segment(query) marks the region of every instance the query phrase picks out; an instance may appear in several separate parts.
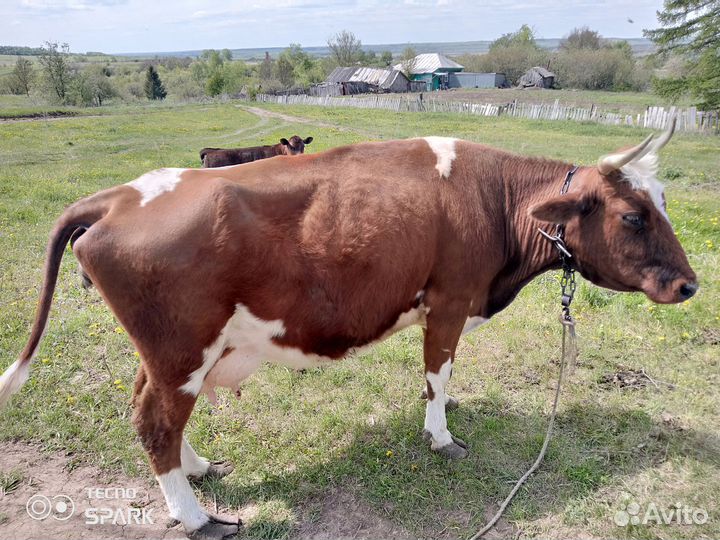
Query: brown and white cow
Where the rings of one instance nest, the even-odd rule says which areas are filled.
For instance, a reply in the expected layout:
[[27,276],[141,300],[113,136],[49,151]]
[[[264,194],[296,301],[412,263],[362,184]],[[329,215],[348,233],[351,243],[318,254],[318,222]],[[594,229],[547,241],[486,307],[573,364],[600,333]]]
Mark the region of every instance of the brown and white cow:
[[521,156],[466,141],[436,137],[358,144],[311,155],[267,160],[221,170],[160,169],[77,202],[62,213],[51,235],[39,307],[26,348],[0,379],[0,403],[4,403],[29,378],[29,367],[45,327],[64,247],[76,231],[86,231],[74,241],[73,252],[143,357],[134,391],[134,422],[173,517],[181,521],[190,537],[216,539],[237,532],[237,525],[220,522],[200,508],[186,476],[221,475],[229,470],[198,456],[182,435],[198,395],[212,386],[235,388],[266,360],[299,369],[337,361],[410,325],[423,326],[427,401],[424,428],[433,450],[450,459],[467,456],[466,444],[448,431],[445,412],[455,350],[461,336],[503,309],[534,276],[560,266],[554,246],[539,235],[536,228],[562,222],[575,268],[594,283],[620,291],[642,291],[655,302],[670,303],[687,300],[697,289],[696,277],[670,225],[663,203],[663,189],[656,179],[657,153],[672,131],[658,139],[601,159],[597,165],[579,168],[566,195],[558,194],[571,165],[562,162]]
[[279,144],[242,148],[229,149],[215,148],[203,148],[200,152],[200,156],[203,168],[214,168],[247,163],[259,160],[282,155],[298,155],[304,153],[305,146],[309,144],[313,141],[313,137],[308,137],[303,139],[296,135],[289,139],[281,138]]

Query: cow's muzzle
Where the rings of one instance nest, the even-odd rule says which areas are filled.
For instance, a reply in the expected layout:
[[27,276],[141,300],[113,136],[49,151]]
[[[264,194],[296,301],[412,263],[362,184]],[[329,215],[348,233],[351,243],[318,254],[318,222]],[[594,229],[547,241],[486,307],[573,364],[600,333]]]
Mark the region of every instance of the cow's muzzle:
[[698,282],[687,282],[682,284],[681,284],[678,290],[678,294],[681,302],[690,299],[697,291],[699,287]]

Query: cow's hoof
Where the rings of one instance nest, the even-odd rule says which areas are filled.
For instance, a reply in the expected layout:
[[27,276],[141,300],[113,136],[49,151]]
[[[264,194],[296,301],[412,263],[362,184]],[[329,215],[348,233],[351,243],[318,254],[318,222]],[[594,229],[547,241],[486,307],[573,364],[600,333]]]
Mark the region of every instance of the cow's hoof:
[[464,442],[453,437],[453,440],[459,442],[454,442],[439,448],[432,450],[434,451],[444,458],[450,460],[457,460],[466,458],[469,453]]
[[228,475],[234,471],[234,466],[231,462],[227,461],[213,461],[210,465],[207,471],[204,476],[206,477],[219,479],[224,477]]
[[210,464],[206,472],[202,474],[192,475],[188,475],[189,480],[196,482],[200,482],[205,479],[220,479],[230,474],[234,469],[234,465],[227,461],[212,461]]
[[454,410],[458,408],[459,406],[459,400],[456,398],[450,396],[446,402],[445,407],[446,411]]
[[[447,459],[462,459],[468,456],[468,445],[461,439],[456,437],[451,434],[451,437],[453,442],[440,448],[431,448],[433,451],[438,453]],[[423,430],[422,437],[427,442],[432,442],[432,434],[427,430]]]
[[234,523],[232,522],[223,520],[214,516],[210,516],[208,522],[200,528],[186,534],[187,538],[190,540],[220,540],[237,535],[241,522]]

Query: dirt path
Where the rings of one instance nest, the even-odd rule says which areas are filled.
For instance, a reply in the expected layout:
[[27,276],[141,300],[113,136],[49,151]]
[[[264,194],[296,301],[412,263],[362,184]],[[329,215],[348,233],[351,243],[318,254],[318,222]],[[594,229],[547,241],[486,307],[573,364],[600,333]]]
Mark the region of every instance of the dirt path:
[[[163,497],[157,484],[142,478],[133,478],[105,473],[94,467],[86,465],[70,466],[70,458],[61,454],[46,456],[38,447],[24,443],[2,442],[0,446],[0,478],[6,486],[8,475],[15,475],[19,481],[4,494],[0,488],[0,537],[4,540],[27,540],[40,538],[55,540],[98,539],[172,539],[185,538],[181,526],[167,527],[169,520]],[[348,492],[336,490],[329,493],[320,503],[319,517],[296,526],[290,537],[295,540],[374,539],[382,538],[408,540],[414,537],[406,530],[385,518]],[[227,517],[237,515],[250,525],[258,507],[250,503],[236,511],[219,508],[220,514]],[[242,527],[238,538],[248,538]]]
[[8,118],[0,118],[0,124],[6,124],[26,122],[52,121],[74,119],[99,118],[107,118],[109,115],[92,115],[70,114],[63,114],[61,115],[44,115],[28,117]]
[[296,116],[245,105],[235,105],[239,108],[262,118],[274,118],[283,120],[288,123],[303,124],[332,129],[348,132],[352,132],[373,138],[379,138],[379,134],[375,132],[363,130],[342,125],[320,121],[300,116]]

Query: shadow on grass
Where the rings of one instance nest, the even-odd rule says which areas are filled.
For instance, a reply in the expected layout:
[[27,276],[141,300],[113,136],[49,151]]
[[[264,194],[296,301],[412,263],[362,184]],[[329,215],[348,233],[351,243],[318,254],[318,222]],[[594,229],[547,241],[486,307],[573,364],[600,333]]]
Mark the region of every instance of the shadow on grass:
[[[418,406],[413,412],[395,414],[387,422],[369,426],[357,426],[348,444],[329,457],[281,474],[266,475],[255,484],[233,485],[232,479],[205,482],[200,487],[227,507],[239,507],[246,504],[283,501],[287,508],[306,507],[321,500],[332,489],[347,489],[420,537],[443,537],[468,536],[484,524],[486,509],[502,502],[514,483],[528,468],[540,450],[548,418],[543,415],[523,415],[509,410],[509,403],[477,399],[463,402],[459,410],[448,414],[450,430],[470,444],[471,454],[465,461],[447,462],[432,453],[420,436],[425,407]],[[586,404],[573,404],[558,414],[555,433],[542,467],[526,484],[510,507],[508,519],[534,519],[560,513],[574,500],[579,501],[621,476],[631,475],[675,457],[683,456],[720,466],[720,441],[715,435],[683,429],[666,422],[656,422],[642,410]],[[286,515],[263,512],[245,530],[250,538],[281,538],[290,535],[294,525]]]

